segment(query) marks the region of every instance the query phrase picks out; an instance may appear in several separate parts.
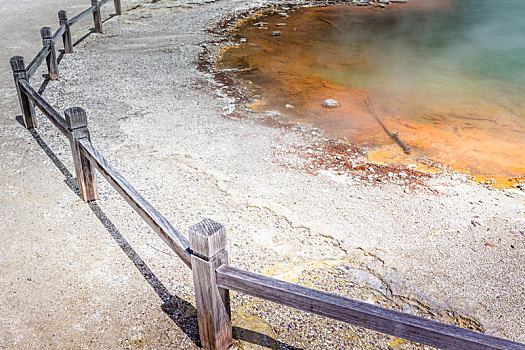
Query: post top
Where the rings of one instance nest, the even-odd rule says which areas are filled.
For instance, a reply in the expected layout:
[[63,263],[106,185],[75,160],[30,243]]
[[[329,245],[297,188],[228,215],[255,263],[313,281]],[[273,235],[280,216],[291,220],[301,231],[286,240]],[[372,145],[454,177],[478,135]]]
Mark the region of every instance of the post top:
[[224,226],[223,225],[208,218],[205,218],[198,223],[191,226],[190,229],[195,231],[202,235],[209,236],[210,236],[214,234],[218,231],[224,228]]
[[190,247],[195,255],[205,259],[209,259],[225,248],[227,243],[226,229],[223,225],[210,219],[205,219],[190,227],[189,234]]
[[67,16],[67,11],[63,10],[60,10],[58,13],[59,20],[60,19],[66,19],[66,21],[68,17]]
[[42,27],[40,31],[42,39],[45,39],[52,38],[52,32],[50,27]]
[[87,116],[85,110],[80,107],[73,107],[69,108],[64,111],[67,126],[68,125],[69,130],[79,129],[77,128],[87,127]]
[[19,71],[23,71],[26,69],[25,66],[24,58],[21,56],[13,56],[12,58],[11,56],[10,62],[12,69],[15,72]]

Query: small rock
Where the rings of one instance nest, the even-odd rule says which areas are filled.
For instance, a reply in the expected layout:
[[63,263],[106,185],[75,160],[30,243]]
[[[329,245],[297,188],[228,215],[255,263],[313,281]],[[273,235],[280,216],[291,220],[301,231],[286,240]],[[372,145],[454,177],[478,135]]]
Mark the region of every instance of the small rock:
[[276,26],[283,26],[287,25],[287,23],[277,23]]
[[278,14],[282,17],[288,17],[288,14],[283,12]]
[[281,32],[279,31],[273,31],[272,34],[272,36],[280,36],[281,34]]
[[247,39],[246,38],[242,38],[238,41],[241,43],[246,43]]
[[340,106],[338,102],[336,100],[332,99],[328,99],[324,101],[323,106],[329,108],[336,108]]
[[458,230],[462,227],[461,222],[454,220],[448,222],[448,228],[454,230]]
[[474,227],[480,226],[483,227],[484,225],[484,224],[481,220],[477,219],[473,219],[472,218],[471,223]]
[[27,281],[31,281],[33,280],[29,277],[28,276]]
[[285,108],[290,109],[295,109],[295,107],[294,106],[290,104],[286,104],[285,107]]
[[404,192],[407,194],[411,193],[410,192],[410,190],[408,187],[404,189]]
[[269,24],[266,22],[256,22],[258,23],[254,23],[253,26],[254,26],[260,27],[265,26]]

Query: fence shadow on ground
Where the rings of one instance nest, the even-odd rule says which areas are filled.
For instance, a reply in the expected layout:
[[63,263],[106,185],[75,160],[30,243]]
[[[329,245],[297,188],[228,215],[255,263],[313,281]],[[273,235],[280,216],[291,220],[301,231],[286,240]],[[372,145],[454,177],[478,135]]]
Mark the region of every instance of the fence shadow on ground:
[[[86,34],[85,34],[72,44],[74,48],[80,44],[93,34],[96,33],[95,28],[90,28]],[[117,16],[116,14],[109,14],[107,18],[101,21],[102,24],[106,23],[109,20]]]
[[[196,346],[201,346],[199,335],[197,320],[197,310],[191,303],[181,298],[176,295],[172,295],[139,255],[127,241],[114,224],[94,200],[88,203],[91,210],[103,225],[114,240],[134,265],[146,281],[154,290],[162,302],[161,308],[170,318],[185,334]],[[233,327],[233,331],[236,339],[272,349],[302,350],[301,349],[274,339],[264,334],[240,327]],[[64,183],[81,199],[80,193],[76,179],[73,175],[42,138],[36,129],[28,129],[28,131],[35,141],[65,178]],[[23,118],[20,114],[16,119],[18,123],[24,126]]]

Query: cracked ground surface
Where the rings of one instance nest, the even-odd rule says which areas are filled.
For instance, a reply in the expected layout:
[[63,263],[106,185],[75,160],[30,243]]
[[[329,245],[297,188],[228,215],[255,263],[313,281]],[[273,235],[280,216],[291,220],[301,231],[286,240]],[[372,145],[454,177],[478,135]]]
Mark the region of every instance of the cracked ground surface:
[[[105,34],[93,35],[75,47],[75,53],[64,57],[60,65],[61,80],[48,83],[43,95],[59,111],[78,105],[86,109],[93,143],[149,201],[182,232],[206,216],[224,224],[228,230],[230,263],[236,267],[486,332],[524,342],[525,296],[524,272],[525,222],[523,193],[516,191],[500,191],[441,175],[424,181],[427,189],[409,191],[397,183],[375,184],[359,181],[352,172],[308,171],[308,159],[286,150],[305,148],[326,141],[320,131],[296,124],[283,129],[262,123],[269,116],[252,112],[240,117],[223,117],[224,112],[236,109],[239,101],[225,93],[225,85],[199,69],[199,55],[205,50],[216,52],[221,35],[207,30],[232,13],[241,13],[253,6],[241,1],[185,3],[165,1],[141,6],[105,23]],[[88,206],[77,197],[68,143],[39,113],[39,130],[30,134],[14,120],[18,112],[9,72],[3,67],[2,133],[0,231],[2,235],[1,258],[0,348],[194,348],[198,345],[191,274],[105,182],[100,180],[100,200]],[[416,348],[420,346],[234,293],[232,303],[237,348]],[[27,58],[35,53],[26,46]],[[128,10],[135,4],[123,2]]]

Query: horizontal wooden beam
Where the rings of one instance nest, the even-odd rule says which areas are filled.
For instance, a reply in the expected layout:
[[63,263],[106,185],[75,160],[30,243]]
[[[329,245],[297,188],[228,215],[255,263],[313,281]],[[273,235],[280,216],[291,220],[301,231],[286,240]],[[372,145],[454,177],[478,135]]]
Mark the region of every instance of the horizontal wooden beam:
[[96,6],[92,6],[90,7],[74,17],[68,20],[68,24],[71,26],[78,22],[79,21],[86,16],[93,13],[97,8]]
[[469,350],[478,349],[525,349],[525,345],[458,327],[367,303],[300,286],[242,270],[227,265],[223,265],[216,269],[217,285],[220,287],[251,295],[260,298],[305,311],[398,337],[440,348]]
[[53,43],[57,43],[57,42],[62,36],[65,32],[66,30],[66,26],[67,25],[63,24],[59,26],[59,27],[53,35],[52,38]]
[[34,103],[53,124],[65,135],[68,136],[68,128],[64,118],[35,90],[33,88],[28,82],[24,80],[19,80],[19,86],[22,93],[23,93],[34,102]]
[[108,3],[110,0],[101,0],[99,3],[99,7],[101,7]]
[[117,191],[144,220],[177,255],[182,259],[185,264],[191,268],[191,252],[187,238],[174,228],[171,223],[158,212],[129,182],[108,162],[96,148],[94,148],[90,141],[84,138],[79,140],[80,149],[83,154],[97,169],[100,173]]
[[32,61],[28,64],[27,69],[27,71],[28,79],[33,76],[36,71],[39,67],[44,61],[49,54],[51,50],[49,46],[45,46],[47,47],[42,47],[42,48]]

